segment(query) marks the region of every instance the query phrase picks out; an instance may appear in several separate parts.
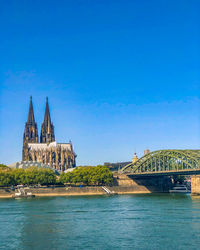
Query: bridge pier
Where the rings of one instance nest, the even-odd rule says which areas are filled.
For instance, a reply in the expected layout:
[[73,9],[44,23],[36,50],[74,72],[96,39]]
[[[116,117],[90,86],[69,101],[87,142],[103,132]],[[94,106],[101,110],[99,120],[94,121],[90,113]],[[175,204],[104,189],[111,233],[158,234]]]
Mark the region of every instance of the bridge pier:
[[138,178],[132,177],[135,182],[139,185],[145,186],[149,191],[153,193],[156,192],[169,192],[170,188],[171,188],[172,184],[171,178],[168,176],[150,176],[152,177],[147,176],[149,177]]
[[116,185],[122,187],[129,187],[130,190],[137,192],[152,193],[165,192],[169,192],[169,190],[172,186],[172,182],[170,177],[168,176],[156,176],[140,177],[136,177],[131,175],[121,174],[117,174],[119,175],[115,176],[116,180]]
[[200,175],[194,175],[192,176],[191,177],[191,194],[195,194],[193,195],[197,194],[195,195],[200,195]]

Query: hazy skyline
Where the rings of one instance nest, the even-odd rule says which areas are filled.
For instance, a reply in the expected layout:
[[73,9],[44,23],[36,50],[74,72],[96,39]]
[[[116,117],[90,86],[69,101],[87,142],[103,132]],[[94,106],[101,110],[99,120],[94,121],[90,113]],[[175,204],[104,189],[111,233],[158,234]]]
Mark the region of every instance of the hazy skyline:
[[178,148],[183,149],[187,148],[194,149],[200,148],[200,128],[199,124],[200,98],[199,94],[200,78],[200,52],[199,48],[200,40],[200,19],[199,15],[200,5],[199,1],[58,1],[12,1],[6,2],[1,0],[0,19],[1,30],[0,55],[0,141],[1,145],[0,162],[5,163],[10,163],[21,160],[22,142],[25,123],[27,119],[30,96],[32,95],[35,117],[39,130],[44,117],[45,101],[48,95],[52,121],[55,127],[56,142],[67,142],[71,139],[74,145],[78,165],[95,164],[102,164],[107,161],[114,162],[131,160],[135,150],[142,157],[144,149],[148,148],[152,151],[158,149]]

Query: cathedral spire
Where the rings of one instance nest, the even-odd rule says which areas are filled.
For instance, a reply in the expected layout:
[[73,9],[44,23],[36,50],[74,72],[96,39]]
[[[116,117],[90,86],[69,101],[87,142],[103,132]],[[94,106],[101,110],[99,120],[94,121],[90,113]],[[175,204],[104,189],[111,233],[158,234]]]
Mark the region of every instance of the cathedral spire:
[[45,111],[44,120],[42,124],[41,129],[40,142],[43,143],[49,143],[55,141],[54,128],[53,124],[51,122],[49,107],[48,101],[48,97],[46,97],[46,104]]
[[30,99],[29,110],[27,123],[32,124],[36,123],[35,122],[34,114],[33,110],[32,97],[31,95]]
[[48,97],[46,97],[46,105],[45,110],[44,123],[48,124],[46,125],[48,126],[49,121],[51,123],[50,113],[49,110]]
[[32,99],[32,95],[30,98],[29,110],[27,122],[26,122],[24,131],[23,142],[23,147],[22,158],[23,160],[26,159],[27,154],[28,150],[28,143],[38,143],[38,134],[37,123],[35,121],[33,109]]

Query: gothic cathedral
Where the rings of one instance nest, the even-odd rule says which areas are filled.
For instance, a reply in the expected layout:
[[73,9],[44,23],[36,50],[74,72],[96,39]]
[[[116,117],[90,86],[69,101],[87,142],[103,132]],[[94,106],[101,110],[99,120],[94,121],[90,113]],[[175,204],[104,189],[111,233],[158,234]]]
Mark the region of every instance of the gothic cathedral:
[[41,127],[40,143],[38,137],[38,131],[37,124],[35,121],[33,109],[32,98],[31,96],[30,101],[28,119],[25,125],[23,140],[23,144],[22,161],[34,161],[43,163],[48,165],[48,166],[58,170],[63,171],[69,168],[75,167],[76,165],[75,159],[76,155],[73,149],[72,142],[66,143],[58,143],[55,141],[54,126],[51,121],[48,101],[48,97],[46,100],[46,106],[45,111],[44,120]]

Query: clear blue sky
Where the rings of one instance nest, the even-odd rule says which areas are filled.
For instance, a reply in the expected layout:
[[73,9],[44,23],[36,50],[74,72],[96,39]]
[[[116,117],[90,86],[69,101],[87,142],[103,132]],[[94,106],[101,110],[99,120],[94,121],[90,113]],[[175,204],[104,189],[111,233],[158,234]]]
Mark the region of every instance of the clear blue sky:
[[171,0],[133,0],[127,1],[91,0],[27,1],[1,0],[0,17],[0,143],[0,162],[9,163],[21,160],[22,142],[24,127],[27,117],[30,94],[32,95],[36,120],[40,131],[41,123],[43,119],[45,106],[45,96],[49,97],[50,109],[53,122],[55,126],[55,133],[57,142],[66,142],[72,140],[77,156],[77,164],[98,164],[107,161],[114,162],[131,160],[135,149],[140,157],[146,147],[151,150],[171,148],[185,148],[196,149],[200,147],[200,1],[196,0]]

